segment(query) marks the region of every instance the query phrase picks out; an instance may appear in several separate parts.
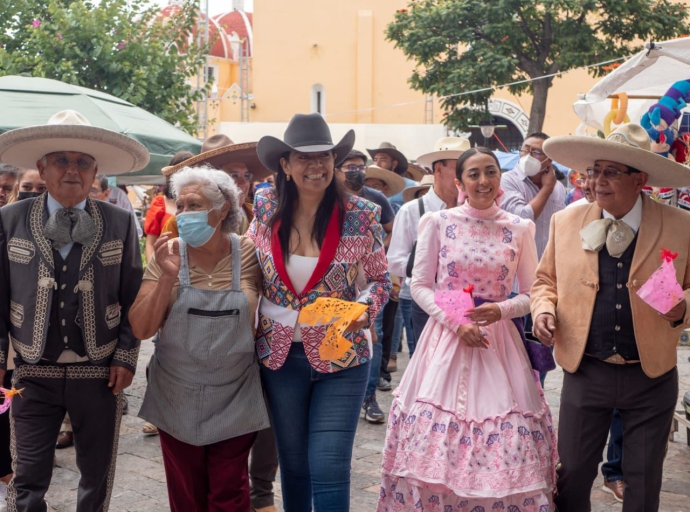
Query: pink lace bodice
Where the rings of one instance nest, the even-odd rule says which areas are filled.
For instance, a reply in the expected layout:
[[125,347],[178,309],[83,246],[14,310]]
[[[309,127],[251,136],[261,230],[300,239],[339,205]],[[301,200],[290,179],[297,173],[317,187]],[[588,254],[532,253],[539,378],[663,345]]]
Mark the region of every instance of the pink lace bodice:
[[[501,310],[503,320],[525,315],[529,312],[529,290],[535,278],[537,255],[534,238],[535,228],[534,223],[502,210],[495,205],[485,210],[477,210],[466,203],[458,207],[426,215],[421,219],[411,290],[414,300],[430,315],[450,329],[457,330],[458,326],[444,314],[442,310],[434,304],[434,288],[450,290],[463,288],[473,283],[475,297],[496,302]],[[517,278],[519,295],[508,299]]]

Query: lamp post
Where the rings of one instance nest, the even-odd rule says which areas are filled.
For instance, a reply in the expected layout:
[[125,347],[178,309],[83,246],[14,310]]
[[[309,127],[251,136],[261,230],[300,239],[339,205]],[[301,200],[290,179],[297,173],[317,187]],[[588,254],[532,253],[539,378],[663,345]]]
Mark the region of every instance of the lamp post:
[[495,127],[492,121],[492,117],[488,105],[488,100],[486,100],[485,105],[485,120],[479,124],[480,130],[484,138],[484,146],[488,147],[487,139],[489,139],[494,135]]

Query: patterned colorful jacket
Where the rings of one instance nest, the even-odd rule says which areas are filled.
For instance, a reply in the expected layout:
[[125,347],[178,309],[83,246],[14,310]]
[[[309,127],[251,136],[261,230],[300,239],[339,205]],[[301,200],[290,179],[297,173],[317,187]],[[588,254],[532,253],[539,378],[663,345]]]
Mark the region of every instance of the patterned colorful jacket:
[[[300,309],[321,297],[368,303],[371,323],[387,300],[391,284],[388,276],[386,259],[382,238],[382,228],[379,222],[380,210],[378,206],[360,197],[346,195],[344,222],[340,226],[338,210],[334,209],[314,272],[302,293],[297,295],[287,273],[280,245],[267,225],[278,206],[275,188],[258,192],[255,200],[254,218],[247,233],[255,242],[259,261],[264,274],[263,293],[256,336],[256,350],[261,363],[270,369],[277,370],[284,364],[291,346]],[[366,363],[372,358],[369,343],[363,332],[345,334],[352,346],[342,359],[334,361],[321,360],[319,350],[327,326],[302,326],[301,333],[305,351],[312,367],[321,373],[331,373]]]

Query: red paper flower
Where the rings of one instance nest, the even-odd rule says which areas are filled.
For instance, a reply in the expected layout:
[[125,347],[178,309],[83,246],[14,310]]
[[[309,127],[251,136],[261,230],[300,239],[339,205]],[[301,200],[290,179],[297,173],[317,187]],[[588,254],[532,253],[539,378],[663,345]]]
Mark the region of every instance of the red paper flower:
[[463,292],[468,293],[471,295],[472,294],[474,290],[474,286],[473,284],[469,284],[469,286],[465,288],[463,288]]
[[678,252],[674,253],[667,249],[663,248],[662,247],[661,254],[661,259],[667,261],[667,262],[671,262],[677,258],[678,254]]

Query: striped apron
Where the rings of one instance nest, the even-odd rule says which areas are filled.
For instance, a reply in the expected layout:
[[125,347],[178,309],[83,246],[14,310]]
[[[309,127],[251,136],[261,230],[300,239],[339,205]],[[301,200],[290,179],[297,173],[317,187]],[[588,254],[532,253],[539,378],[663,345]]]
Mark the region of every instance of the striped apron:
[[239,237],[232,233],[232,281],[230,290],[206,290],[192,287],[190,283],[188,257],[186,244],[180,240],[180,263],[178,296],[162,331],[150,366],[148,386],[139,416],[181,441],[196,446],[204,446],[270,427],[263,397],[258,365],[254,349],[254,338],[251,327],[254,316],[249,310],[248,300],[240,288],[241,266],[241,254]]

